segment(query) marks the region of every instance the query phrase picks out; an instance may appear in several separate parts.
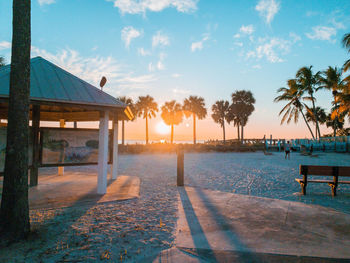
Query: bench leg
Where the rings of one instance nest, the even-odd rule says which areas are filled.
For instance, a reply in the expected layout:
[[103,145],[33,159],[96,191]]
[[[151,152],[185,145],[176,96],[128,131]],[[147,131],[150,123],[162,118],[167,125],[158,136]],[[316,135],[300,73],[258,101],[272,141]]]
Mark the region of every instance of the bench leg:
[[331,186],[332,195],[333,197],[336,196],[336,192],[337,186],[334,184],[329,184],[330,188]]
[[305,183],[301,182],[300,183],[301,187],[301,191],[303,195],[306,195],[306,187]]

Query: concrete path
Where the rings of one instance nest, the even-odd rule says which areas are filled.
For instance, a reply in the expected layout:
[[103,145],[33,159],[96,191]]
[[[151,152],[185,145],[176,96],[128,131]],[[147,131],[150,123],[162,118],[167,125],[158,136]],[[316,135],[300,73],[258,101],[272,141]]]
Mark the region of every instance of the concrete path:
[[206,190],[198,188],[185,187],[180,189],[179,215],[176,238],[176,248],[164,252],[153,262],[350,262],[350,215],[339,212],[332,209],[300,203],[228,193]]
[[39,176],[39,182],[38,186],[29,188],[29,201],[30,209],[44,208],[63,207],[72,206],[78,203],[85,202],[93,202],[100,203],[135,198],[139,197],[140,180],[138,177],[132,176],[121,175],[115,180],[109,180],[106,195],[97,195],[97,175],[92,173],[76,172],[68,171],[63,176],[55,175]]

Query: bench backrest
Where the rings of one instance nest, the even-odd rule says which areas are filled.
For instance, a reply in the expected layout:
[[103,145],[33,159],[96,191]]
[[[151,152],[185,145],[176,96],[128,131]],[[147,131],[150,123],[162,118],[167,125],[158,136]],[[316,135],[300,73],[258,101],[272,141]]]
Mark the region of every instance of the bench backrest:
[[350,167],[342,166],[327,166],[309,165],[300,165],[300,169],[299,171],[301,175],[311,175],[328,176],[332,176],[336,175],[341,176],[345,176],[350,177]]

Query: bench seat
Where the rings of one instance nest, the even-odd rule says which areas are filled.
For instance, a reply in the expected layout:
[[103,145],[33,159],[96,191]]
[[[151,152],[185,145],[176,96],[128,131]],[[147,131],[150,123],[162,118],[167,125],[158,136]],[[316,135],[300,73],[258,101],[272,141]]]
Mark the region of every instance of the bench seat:
[[[308,178],[307,182],[320,183],[324,183],[333,184],[334,182],[330,180],[309,180]],[[350,184],[350,181],[338,181],[338,184]],[[296,181],[300,183],[304,183],[303,179],[295,179]]]

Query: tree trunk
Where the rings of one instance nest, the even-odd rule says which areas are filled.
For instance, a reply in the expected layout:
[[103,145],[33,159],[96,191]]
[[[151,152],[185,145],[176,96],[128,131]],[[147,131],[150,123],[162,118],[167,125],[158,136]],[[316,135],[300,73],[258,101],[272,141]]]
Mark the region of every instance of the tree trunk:
[[[320,132],[318,120],[318,116],[317,116],[315,107],[314,98],[312,94],[311,95],[312,99],[313,111],[315,117],[316,125],[316,139],[319,138],[320,138],[321,134],[320,136]],[[318,133],[318,137],[317,135]]]
[[10,83],[8,115],[7,140],[3,187],[0,215],[1,230],[12,240],[17,240],[26,237],[30,230],[28,196],[28,149],[29,123],[30,69],[31,25],[30,13],[31,7],[31,1],[27,0],[13,0],[13,25],[11,62]]
[[311,134],[313,139],[315,139],[314,135],[309,125],[303,112],[301,108],[300,111],[302,114],[304,120]]
[[223,127],[222,125],[223,129],[223,139],[224,145],[226,143],[225,132],[225,122],[223,122]]
[[241,140],[243,143],[244,136],[243,131],[244,127],[245,126],[241,125]]
[[237,124],[237,138],[239,142],[240,140],[240,126],[241,125]]
[[146,144],[148,144],[148,138],[149,140],[148,133],[148,117],[146,114]]
[[196,144],[196,116],[193,112],[193,143]]
[[173,144],[174,130],[174,124],[171,124],[171,144]]
[[125,143],[125,136],[124,138],[125,134],[124,136],[125,132],[125,123],[124,122],[126,121],[122,120],[122,145],[126,144]]

